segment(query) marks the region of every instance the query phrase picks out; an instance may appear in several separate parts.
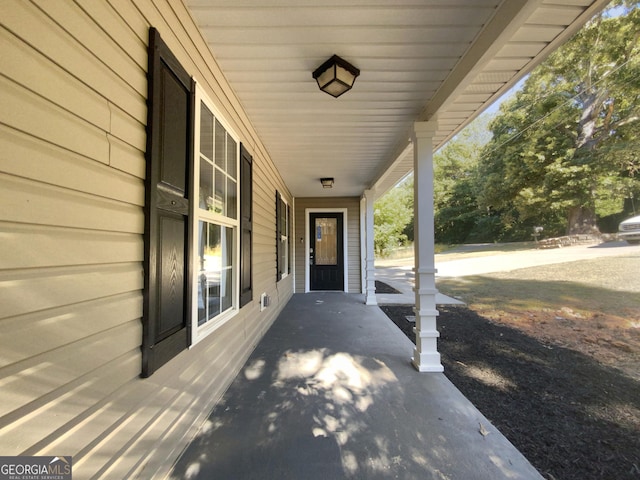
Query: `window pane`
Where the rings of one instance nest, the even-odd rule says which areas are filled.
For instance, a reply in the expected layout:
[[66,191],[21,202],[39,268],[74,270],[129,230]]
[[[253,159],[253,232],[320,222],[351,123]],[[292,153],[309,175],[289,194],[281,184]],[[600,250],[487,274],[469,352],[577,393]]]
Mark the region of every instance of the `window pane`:
[[225,203],[226,177],[223,173],[216,169],[215,182],[215,213],[225,214]]
[[293,240],[292,223],[290,212],[290,208],[288,205],[286,214],[287,216],[287,224],[288,228],[287,235],[288,242],[287,247],[287,255],[288,259],[287,266],[287,270],[290,274],[293,271],[292,266],[292,259],[293,255],[291,253],[291,248]]
[[227,173],[235,180],[237,176],[236,168],[237,158],[237,145],[235,141],[227,134]]
[[287,226],[286,221],[287,223],[286,214],[286,204],[285,202],[281,200],[280,203],[280,216],[279,221],[280,223],[279,228],[281,236],[286,236],[287,234]]
[[[239,256],[236,243],[239,232],[238,215],[240,189],[238,167],[240,144],[226,130],[214,114],[205,99],[198,101],[200,121],[199,137],[200,143],[200,154],[196,156],[196,168],[200,178],[195,187],[195,193],[198,203],[195,213],[195,219],[197,242],[197,253],[194,260],[194,267],[197,277],[194,294],[197,298],[197,325],[203,327],[202,335],[209,333],[207,326],[213,327],[218,325],[217,319],[225,318],[238,307],[239,293],[237,284],[239,272],[234,269],[241,267],[237,263]],[[221,219],[220,215],[229,217],[225,220]],[[197,337],[200,329],[196,329],[195,333]],[[207,210],[215,215],[207,214]]]
[[208,159],[213,160],[213,129],[214,117],[211,111],[201,102],[200,136],[200,153],[206,156]]
[[233,238],[234,229],[227,227],[224,230],[225,237],[223,242],[224,246],[223,252],[225,253],[223,257],[224,261],[223,267],[231,267],[233,262],[234,236]]
[[198,225],[199,231],[199,257],[198,308],[198,325],[202,325],[229,309],[233,307],[234,286],[233,279],[234,237],[235,229],[230,227],[223,227],[211,223],[200,221]]
[[201,157],[200,160],[200,170],[199,193],[199,207],[205,210],[213,210],[213,165],[205,159]]
[[315,225],[316,229],[315,254],[315,265],[337,265],[337,218],[316,218]]
[[224,311],[232,307],[233,290],[232,273],[234,242],[234,230],[229,227],[222,229],[222,261],[221,294],[221,311]]
[[231,218],[237,218],[237,201],[236,182],[229,177],[227,180],[227,216]]
[[279,247],[280,257],[279,261],[280,269],[280,273],[284,275],[285,274],[287,273],[287,244],[286,240],[281,240],[280,243],[280,249]]
[[222,284],[221,299],[222,307],[221,309],[223,312],[232,307],[232,295],[233,291],[232,276],[232,270],[233,269],[229,268],[222,271]]
[[199,264],[198,283],[197,287],[198,291],[198,325],[205,323],[207,316],[207,280],[204,268],[204,252],[207,242],[207,231],[204,227],[204,223],[199,221],[198,230],[198,246]]
[[215,123],[215,164],[224,171],[226,171],[226,131],[220,122],[216,118]]
[[222,265],[221,230],[220,226],[200,221],[199,224],[199,264],[200,268],[199,273],[198,296],[198,325],[202,324],[218,315],[221,311],[220,292]]

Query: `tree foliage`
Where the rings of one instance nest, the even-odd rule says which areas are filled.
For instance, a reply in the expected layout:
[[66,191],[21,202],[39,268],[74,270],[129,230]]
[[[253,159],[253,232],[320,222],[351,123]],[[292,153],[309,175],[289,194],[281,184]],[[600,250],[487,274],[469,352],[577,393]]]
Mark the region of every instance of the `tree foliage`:
[[442,149],[434,155],[434,194],[435,232],[436,242],[443,243],[463,243],[474,238],[482,224],[479,220],[481,213],[478,209],[476,198],[477,172],[478,159],[482,148],[490,138],[487,126],[490,116],[483,116],[464,130],[452,140]]
[[594,230],[597,215],[604,216],[622,208],[626,196],[639,194],[637,174],[640,162],[636,149],[640,116],[640,10],[635,2],[616,7],[624,10],[624,15],[612,16],[606,11],[592,20],[566,44],[555,52],[528,77],[523,87],[512,100],[503,104],[499,115],[491,125],[493,138],[484,151],[479,168],[481,182],[478,199],[479,206],[500,214],[502,227],[516,237],[523,235],[533,223],[545,223],[545,228],[556,233]]
[[[499,113],[492,119],[482,116],[458,135],[434,156],[434,197],[436,242],[447,243],[530,240],[535,226],[544,226],[544,236],[596,231],[596,221],[608,231],[615,231],[618,222],[640,206],[640,2],[618,0],[591,21],[528,76],[521,89],[501,105]],[[406,182],[376,203],[376,252],[381,253],[400,245],[412,238],[413,200],[412,183]]]
[[377,200],[374,204],[374,247],[376,254],[384,256],[392,250],[406,244],[409,239],[405,230],[407,226],[412,223],[413,215],[413,180],[410,178],[395,187]]

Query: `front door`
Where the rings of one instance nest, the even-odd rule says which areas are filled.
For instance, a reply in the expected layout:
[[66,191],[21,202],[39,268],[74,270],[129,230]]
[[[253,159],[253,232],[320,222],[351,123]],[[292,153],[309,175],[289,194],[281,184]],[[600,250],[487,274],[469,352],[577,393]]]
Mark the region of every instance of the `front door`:
[[310,249],[309,253],[310,269],[310,290],[323,290],[344,291],[344,254],[343,231],[343,213],[310,213]]

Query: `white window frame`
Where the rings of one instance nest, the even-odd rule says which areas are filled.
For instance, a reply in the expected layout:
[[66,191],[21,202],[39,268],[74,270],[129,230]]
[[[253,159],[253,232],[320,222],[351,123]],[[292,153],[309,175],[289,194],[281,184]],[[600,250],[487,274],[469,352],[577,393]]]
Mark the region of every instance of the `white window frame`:
[[280,236],[280,241],[285,241],[285,250],[284,265],[283,272],[279,280],[281,280],[289,276],[291,272],[289,271],[290,259],[290,240],[289,236],[291,223],[290,214],[291,210],[288,201],[280,193],[280,199],[284,204],[284,212],[281,211],[281,215],[284,215],[285,219],[285,234]]
[[[219,328],[237,314],[239,310],[239,303],[240,277],[239,272],[240,256],[240,139],[236,132],[231,128],[213,102],[196,81],[195,92],[194,131],[193,170],[193,196],[191,217],[193,259],[192,272],[192,293],[191,338],[193,346]],[[221,214],[201,209],[199,205],[200,171],[200,150],[201,102],[213,113],[215,118],[224,128],[228,134],[236,143],[236,204],[235,209],[237,218],[233,219]],[[232,304],[230,308],[202,325],[198,325],[198,307],[199,263],[199,224],[202,221],[233,229],[232,280]]]

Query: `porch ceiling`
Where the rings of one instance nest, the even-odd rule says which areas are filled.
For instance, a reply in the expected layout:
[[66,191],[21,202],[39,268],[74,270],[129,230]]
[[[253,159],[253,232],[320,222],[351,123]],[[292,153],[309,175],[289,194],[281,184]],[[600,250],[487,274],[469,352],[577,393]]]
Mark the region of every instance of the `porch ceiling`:
[[[413,156],[409,140],[413,122],[438,117],[438,128],[435,144],[437,149],[471,121],[609,2],[605,0],[348,0],[318,3],[308,0],[185,0],[203,35],[294,197],[322,196],[360,196],[366,188],[375,188],[378,196],[413,169]],[[319,90],[311,73],[334,53],[348,60],[362,71],[352,90],[336,100]],[[322,189],[320,177],[335,177],[333,189]]]

